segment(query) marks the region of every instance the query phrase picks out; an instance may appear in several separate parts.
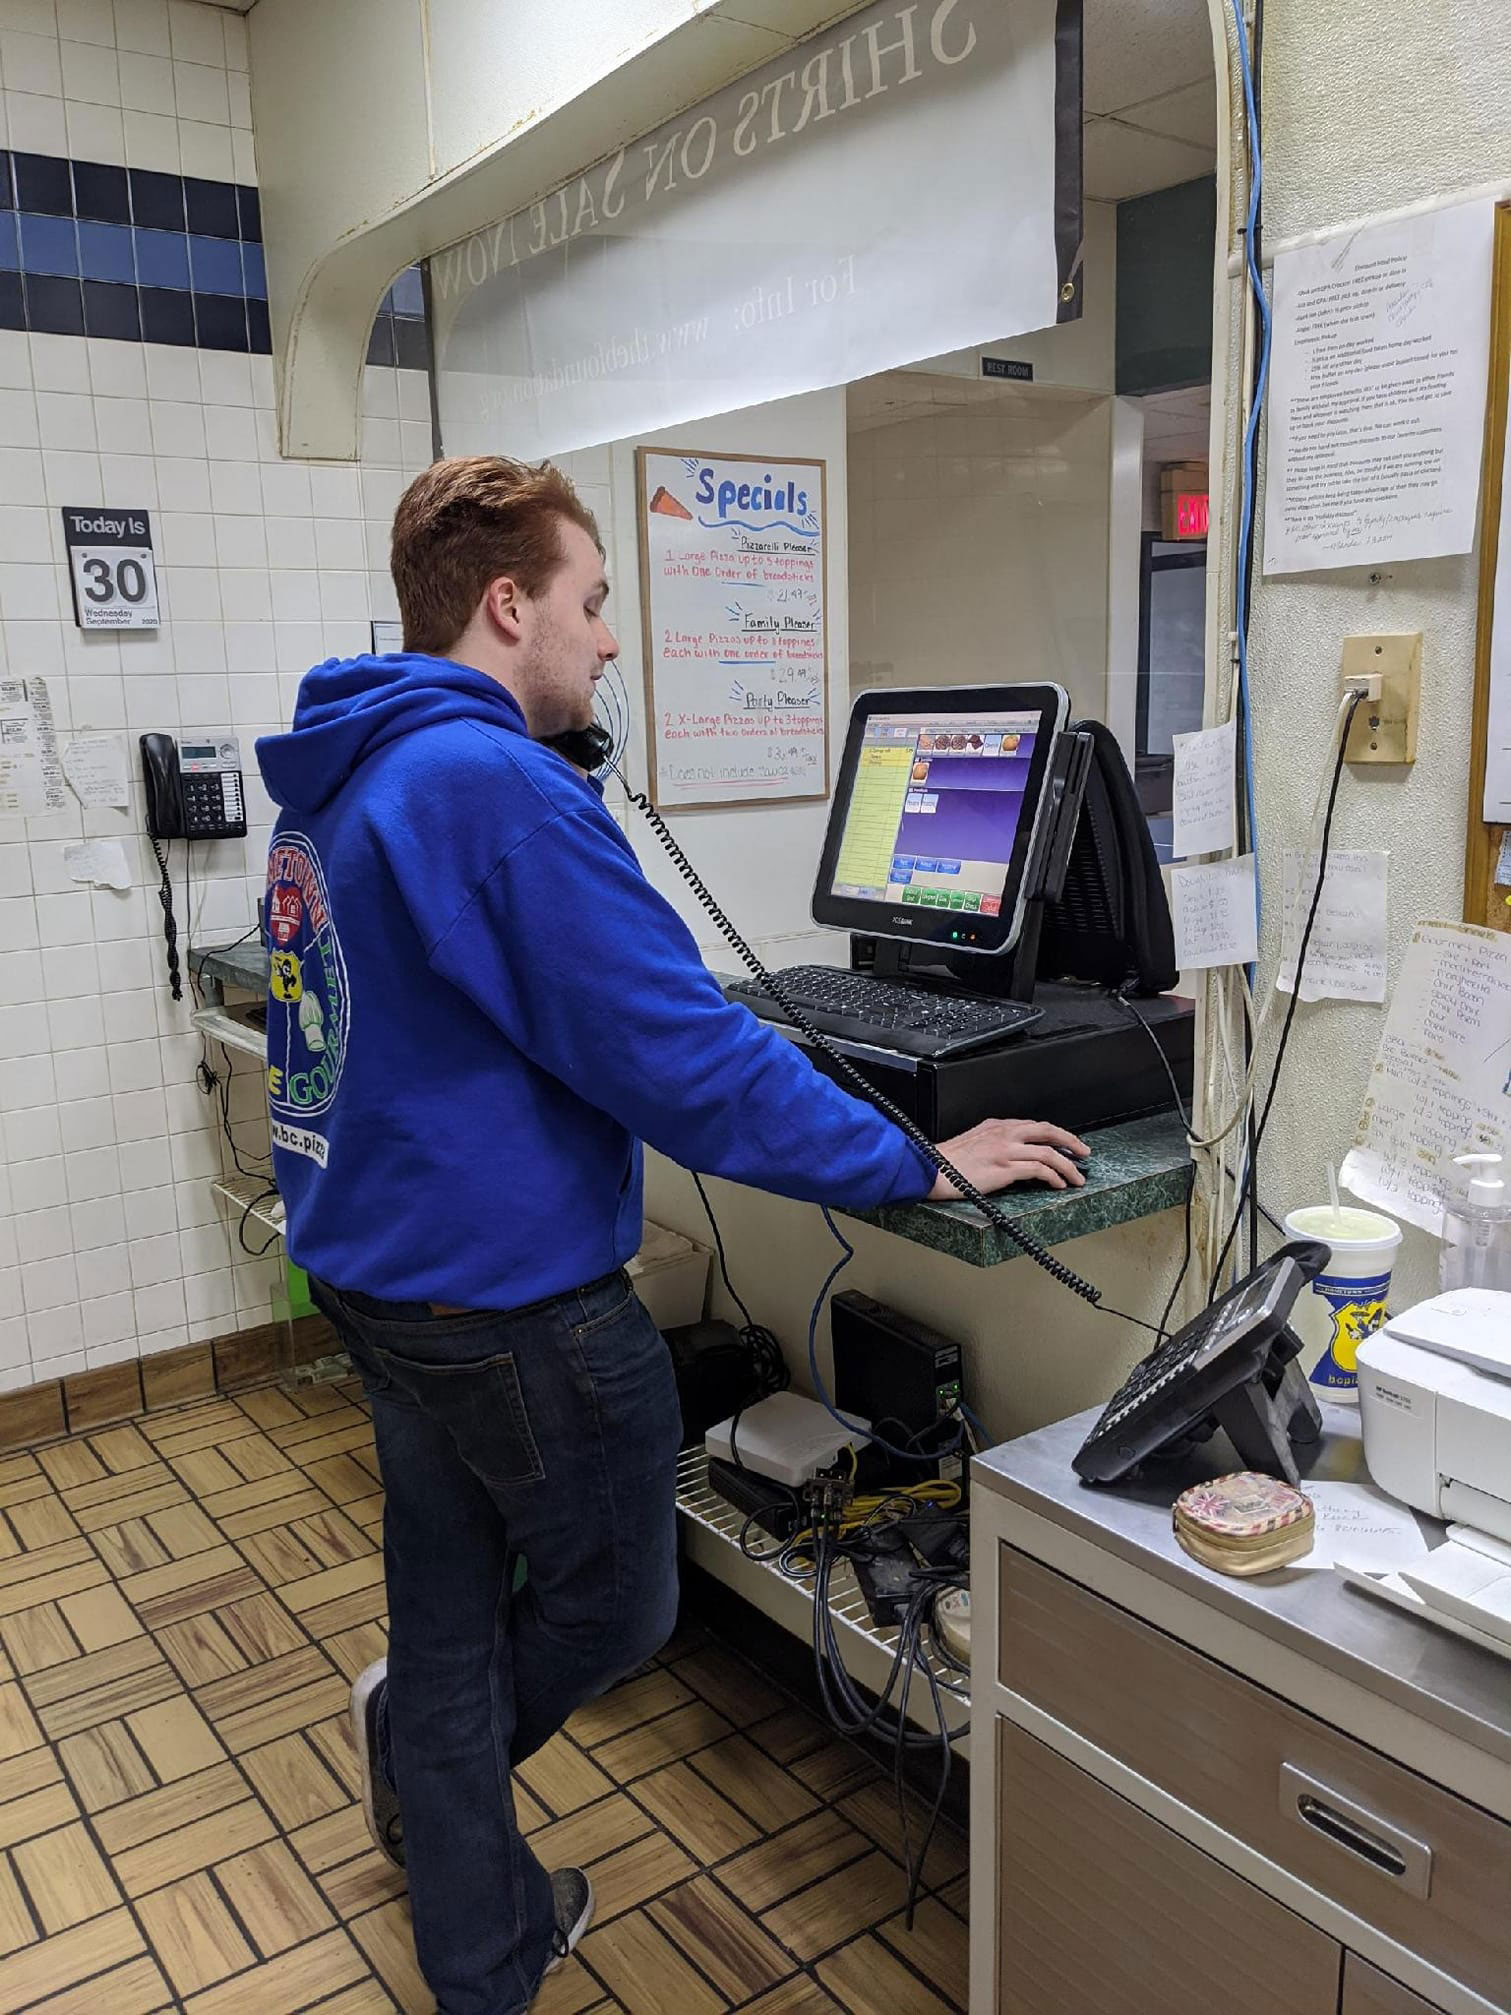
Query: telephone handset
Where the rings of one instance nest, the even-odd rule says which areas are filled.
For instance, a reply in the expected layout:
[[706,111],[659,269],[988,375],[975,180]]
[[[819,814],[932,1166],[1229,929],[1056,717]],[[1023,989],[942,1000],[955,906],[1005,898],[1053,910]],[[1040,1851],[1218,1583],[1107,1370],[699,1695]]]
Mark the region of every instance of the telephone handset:
[[595,722],[581,729],[566,730],[544,739],[545,744],[565,756],[573,765],[586,774],[592,775],[609,764],[613,746],[612,737],[604,727]]
[[172,883],[163,842],[242,837],[247,833],[244,792],[238,740],[230,734],[179,743],[164,733],[146,733],[139,738],[144,780],[147,831],[160,872],[159,898],[163,912],[166,965],[173,1000],[183,998]]
[[239,742],[231,735],[178,744],[168,734],[152,733],[140,736],[149,836],[156,840],[242,837],[247,831]]

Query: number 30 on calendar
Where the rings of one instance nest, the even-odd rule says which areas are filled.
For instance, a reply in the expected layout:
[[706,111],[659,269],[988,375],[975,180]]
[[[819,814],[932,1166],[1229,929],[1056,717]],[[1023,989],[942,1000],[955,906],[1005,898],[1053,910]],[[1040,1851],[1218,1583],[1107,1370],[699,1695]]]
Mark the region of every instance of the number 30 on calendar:
[[159,614],[150,518],[146,510],[100,507],[64,508],[62,513],[76,623],[82,629],[157,629]]

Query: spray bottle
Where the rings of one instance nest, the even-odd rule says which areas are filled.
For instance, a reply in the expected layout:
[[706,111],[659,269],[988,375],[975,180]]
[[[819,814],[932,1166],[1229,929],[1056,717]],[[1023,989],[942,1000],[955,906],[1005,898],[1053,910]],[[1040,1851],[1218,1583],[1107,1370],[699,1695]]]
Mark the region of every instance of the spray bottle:
[[1468,1177],[1466,1194],[1446,1204],[1443,1217],[1440,1283],[1442,1290],[1471,1287],[1511,1291],[1511,1203],[1504,1178],[1503,1157],[1498,1153],[1470,1153],[1455,1157],[1455,1164]]

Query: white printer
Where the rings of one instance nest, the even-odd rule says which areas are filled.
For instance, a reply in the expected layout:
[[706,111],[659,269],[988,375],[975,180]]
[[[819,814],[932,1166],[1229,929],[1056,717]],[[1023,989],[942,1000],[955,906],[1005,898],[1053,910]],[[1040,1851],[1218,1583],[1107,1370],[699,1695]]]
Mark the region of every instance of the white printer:
[[1358,1381],[1365,1460],[1376,1485],[1402,1502],[1443,1520],[1459,1522],[1511,1543],[1511,1294],[1482,1289],[1457,1289],[1403,1313],[1358,1347]]

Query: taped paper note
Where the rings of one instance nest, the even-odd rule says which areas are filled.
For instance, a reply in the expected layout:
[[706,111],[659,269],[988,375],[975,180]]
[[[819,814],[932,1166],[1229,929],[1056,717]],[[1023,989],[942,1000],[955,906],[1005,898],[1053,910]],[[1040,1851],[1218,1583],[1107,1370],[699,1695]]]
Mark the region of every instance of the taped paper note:
[[1257,959],[1257,923],[1253,855],[1246,855],[1217,863],[1176,867],[1171,870],[1171,891],[1177,965],[1184,971],[1233,964],[1251,964]]
[[68,846],[64,850],[64,859],[71,879],[77,882],[87,882],[120,890],[130,889],[132,882],[128,860],[120,840],[99,839]]
[[1214,728],[1174,735],[1173,852],[1180,857],[1229,851],[1235,844],[1235,721],[1231,720]]
[[0,679],[0,816],[37,815],[64,809],[67,801],[51,706],[45,679]]
[[127,807],[129,803],[126,755],[122,743],[115,737],[100,735],[72,739],[63,746],[62,765],[67,779],[81,803],[87,807]]
[[1475,535],[1488,365],[1494,207],[1487,199],[1363,229],[1276,256],[1264,569],[1278,573],[1468,553]]
[[[1381,850],[1330,851],[1323,891],[1306,950],[1300,994],[1301,1000],[1338,999],[1382,1004],[1386,998],[1387,890],[1389,854]],[[1277,987],[1288,994],[1294,989],[1295,961],[1316,887],[1318,855],[1312,854],[1303,884],[1301,849],[1285,850],[1283,953]]]
[[1356,1139],[1343,1164],[1340,1178],[1355,1196],[1432,1233],[1439,1233],[1445,1195],[1459,1172],[1452,1168],[1453,1157],[1471,1151],[1506,1152],[1511,1145],[1511,936],[1463,923],[1426,923],[1415,929],[1398,979],[1368,1085]]

